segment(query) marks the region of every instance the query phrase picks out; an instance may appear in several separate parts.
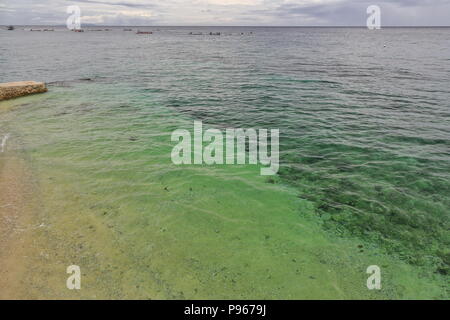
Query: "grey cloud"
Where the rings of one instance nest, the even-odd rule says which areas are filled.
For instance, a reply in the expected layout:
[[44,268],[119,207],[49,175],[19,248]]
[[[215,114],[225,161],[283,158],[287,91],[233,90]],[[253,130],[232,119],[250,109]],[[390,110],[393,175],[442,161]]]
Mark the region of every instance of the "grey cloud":
[[154,8],[155,6],[151,4],[140,4],[125,2],[111,2],[109,3],[105,1],[87,0],[69,0],[69,2],[89,3],[93,4],[97,4],[109,6],[119,6],[133,8]]
[[[450,14],[450,0],[399,0],[391,1],[383,0],[379,1],[369,0],[357,1],[351,0],[339,1],[341,2],[332,3],[316,4],[315,2],[309,3],[304,3],[300,5],[293,3],[281,4],[270,10],[250,10],[246,13],[250,15],[276,16],[281,20],[290,21],[295,20],[297,25],[311,25],[310,21],[316,21],[315,25],[342,26],[360,26],[365,25],[367,17],[366,10],[368,6],[376,4],[381,8],[382,21],[387,25],[397,26],[402,25],[448,25],[448,17]],[[418,11],[424,14],[417,14]],[[304,20],[309,23],[303,23]]]
[[[118,0],[114,2],[106,0],[42,0],[38,2],[31,0],[0,0],[0,24],[64,24],[67,17],[65,9],[68,5],[77,4],[81,7],[83,16],[87,20],[102,16],[104,24],[115,25],[149,25],[153,24],[168,25],[203,25],[207,24],[260,25],[321,25],[325,26],[364,25],[367,17],[366,10],[367,6],[375,4],[381,6],[382,25],[449,25],[450,7],[450,0],[345,0],[321,4],[316,1],[308,0],[286,2],[282,0],[266,0],[250,5],[236,5],[204,0]],[[149,16],[139,15],[139,12],[149,12]]]

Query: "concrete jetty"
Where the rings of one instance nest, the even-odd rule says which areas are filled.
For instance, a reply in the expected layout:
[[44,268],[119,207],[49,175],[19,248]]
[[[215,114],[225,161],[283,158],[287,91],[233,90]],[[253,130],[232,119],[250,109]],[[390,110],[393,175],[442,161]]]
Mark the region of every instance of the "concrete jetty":
[[27,95],[31,94],[38,93],[46,92],[47,90],[45,83],[41,82],[29,81],[22,81],[19,82],[0,83],[0,101]]

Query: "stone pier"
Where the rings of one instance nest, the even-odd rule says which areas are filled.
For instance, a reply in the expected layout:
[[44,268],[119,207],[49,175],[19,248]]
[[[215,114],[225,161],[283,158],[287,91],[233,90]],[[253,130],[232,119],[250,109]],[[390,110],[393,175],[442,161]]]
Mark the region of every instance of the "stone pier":
[[27,95],[31,94],[38,93],[46,92],[47,90],[45,83],[41,82],[29,81],[22,81],[19,82],[0,83],[0,101]]

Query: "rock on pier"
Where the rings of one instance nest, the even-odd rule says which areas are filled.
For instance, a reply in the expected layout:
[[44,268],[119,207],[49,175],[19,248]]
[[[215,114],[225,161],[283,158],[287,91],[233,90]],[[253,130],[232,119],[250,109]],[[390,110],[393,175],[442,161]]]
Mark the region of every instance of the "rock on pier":
[[46,92],[47,90],[45,83],[41,82],[29,81],[22,81],[19,82],[0,83],[0,101],[27,95],[31,94],[38,93]]

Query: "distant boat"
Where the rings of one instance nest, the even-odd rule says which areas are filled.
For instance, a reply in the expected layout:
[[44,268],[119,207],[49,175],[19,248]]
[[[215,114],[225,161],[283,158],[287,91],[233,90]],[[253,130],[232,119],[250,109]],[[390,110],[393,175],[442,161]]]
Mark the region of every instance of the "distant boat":
[[139,31],[139,30],[135,33],[138,34],[152,34],[152,32],[150,31]]
[[74,29],[71,31],[78,32],[84,32],[84,30],[82,29]]
[[7,30],[14,30],[14,26],[9,26],[8,25]]
[[123,31],[132,31],[132,29],[128,29],[127,28],[123,29]]

